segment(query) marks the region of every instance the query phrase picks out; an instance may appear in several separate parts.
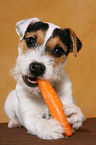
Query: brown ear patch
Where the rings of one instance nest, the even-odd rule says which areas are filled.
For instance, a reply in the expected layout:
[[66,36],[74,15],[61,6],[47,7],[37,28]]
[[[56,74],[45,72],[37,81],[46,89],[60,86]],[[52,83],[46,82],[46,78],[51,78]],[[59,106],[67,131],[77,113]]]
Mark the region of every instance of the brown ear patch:
[[77,56],[77,41],[75,33],[72,31],[73,30],[69,28],[70,34],[72,39],[73,45],[73,51],[72,49],[74,56]]

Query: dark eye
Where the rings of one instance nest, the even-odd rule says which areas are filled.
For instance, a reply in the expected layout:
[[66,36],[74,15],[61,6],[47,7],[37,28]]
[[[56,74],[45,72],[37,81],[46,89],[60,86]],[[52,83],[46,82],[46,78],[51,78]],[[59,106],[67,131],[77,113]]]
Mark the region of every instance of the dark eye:
[[60,57],[65,53],[63,49],[61,49],[63,48],[58,46],[56,47],[52,50],[51,51],[52,55],[54,55],[56,57]]
[[30,48],[35,46],[36,42],[36,36],[35,38],[33,37],[27,37],[29,38],[25,38],[27,46]]

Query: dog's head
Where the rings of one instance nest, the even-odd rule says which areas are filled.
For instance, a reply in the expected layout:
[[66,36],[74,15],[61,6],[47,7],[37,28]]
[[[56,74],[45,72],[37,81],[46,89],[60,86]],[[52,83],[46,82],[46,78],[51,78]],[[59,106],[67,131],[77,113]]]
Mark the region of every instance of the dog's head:
[[74,56],[76,56],[78,51],[80,50],[82,45],[80,41],[72,30],[67,28],[68,29],[63,29],[58,26],[54,25],[55,24],[40,21],[38,18],[34,18],[30,19],[24,20],[17,22],[16,27],[16,31],[19,36],[20,41],[18,49],[19,50],[19,54],[17,60],[17,62],[15,70],[17,75],[18,81],[23,82],[21,83],[26,84],[27,87],[35,87],[37,86],[37,82],[36,79],[39,78],[45,79],[53,81],[60,78],[63,71],[64,66],[69,53],[73,52]]

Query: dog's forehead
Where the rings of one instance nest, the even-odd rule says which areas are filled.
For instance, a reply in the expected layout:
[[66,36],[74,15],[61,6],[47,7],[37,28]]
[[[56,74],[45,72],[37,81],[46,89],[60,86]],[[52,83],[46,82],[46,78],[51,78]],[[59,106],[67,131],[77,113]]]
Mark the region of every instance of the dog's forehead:
[[40,21],[37,22],[33,24],[32,23],[30,24],[29,25],[26,31],[27,32],[35,32],[39,30],[43,31],[44,33],[45,31],[45,40],[44,41],[48,40],[51,36],[53,32],[56,28],[59,28],[60,30],[60,27],[52,23]]
[[49,27],[46,33],[45,42],[52,36],[53,32],[56,28],[61,29],[60,27],[52,23],[47,22],[47,23]]

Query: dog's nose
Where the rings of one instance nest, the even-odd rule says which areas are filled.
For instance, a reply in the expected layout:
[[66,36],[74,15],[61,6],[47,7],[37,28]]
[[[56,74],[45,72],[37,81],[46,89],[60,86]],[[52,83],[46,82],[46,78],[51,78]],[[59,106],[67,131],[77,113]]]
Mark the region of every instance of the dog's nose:
[[44,74],[45,70],[45,67],[42,63],[34,62],[30,64],[29,69],[31,73],[32,74],[36,76],[40,76]]

